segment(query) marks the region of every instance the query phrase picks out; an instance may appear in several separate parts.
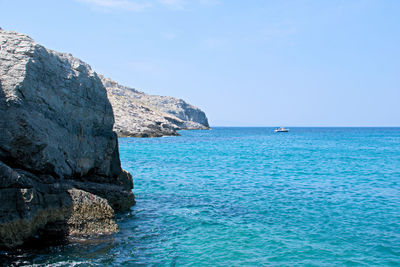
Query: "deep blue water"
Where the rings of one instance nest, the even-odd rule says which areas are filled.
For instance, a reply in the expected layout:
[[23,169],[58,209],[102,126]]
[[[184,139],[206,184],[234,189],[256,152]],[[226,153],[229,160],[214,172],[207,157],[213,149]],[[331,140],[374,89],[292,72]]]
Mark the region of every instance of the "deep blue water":
[[56,263],[60,265],[74,263],[107,265],[208,266],[246,266],[251,265],[282,266],[305,265],[320,266],[400,266],[400,128],[292,128],[290,133],[273,134],[273,128],[216,128],[210,131],[183,131],[181,137],[172,137],[145,139],[120,138],[120,152],[123,167],[133,173],[137,203],[129,214],[119,215],[120,232],[111,238],[98,243],[75,244],[47,249],[24,256],[24,260],[40,264]]

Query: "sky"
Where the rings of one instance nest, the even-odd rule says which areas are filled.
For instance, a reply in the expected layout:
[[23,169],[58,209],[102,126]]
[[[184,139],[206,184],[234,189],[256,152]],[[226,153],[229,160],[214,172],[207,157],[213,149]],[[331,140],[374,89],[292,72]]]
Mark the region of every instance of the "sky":
[[212,126],[400,126],[400,1],[394,0],[168,0],[0,0],[0,27],[27,34],[48,48],[62,52],[68,52],[90,64],[95,71],[122,84],[153,94],[174,96],[183,99],[205,111]]

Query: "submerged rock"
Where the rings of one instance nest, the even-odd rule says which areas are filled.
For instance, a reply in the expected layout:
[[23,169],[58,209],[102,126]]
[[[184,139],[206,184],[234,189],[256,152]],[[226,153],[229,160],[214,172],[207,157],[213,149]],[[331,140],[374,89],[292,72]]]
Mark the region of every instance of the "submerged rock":
[[209,129],[209,125],[205,113],[198,108],[187,103],[181,99],[165,96],[149,95],[132,88],[120,85],[114,81],[99,75],[102,81],[107,90],[108,97],[112,105],[114,111],[115,119],[114,129],[119,136],[148,137],[157,137],[167,135],[178,135],[177,130]]
[[113,216],[114,212],[125,210],[134,204],[132,176],[121,169],[119,156],[117,135],[113,130],[114,118],[112,108],[101,80],[89,65],[69,54],[52,51],[36,43],[28,36],[14,32],[0,30],[0,202],[0,247],[15,247],[36,236],[53,236],[58,238],[70,234],[80,234],[109,233],[117,231]]

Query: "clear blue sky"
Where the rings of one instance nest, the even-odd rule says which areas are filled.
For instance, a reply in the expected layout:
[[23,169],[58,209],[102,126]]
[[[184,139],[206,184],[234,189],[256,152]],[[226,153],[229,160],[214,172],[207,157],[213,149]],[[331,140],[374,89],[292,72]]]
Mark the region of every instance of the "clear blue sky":
[[109,77],[122,84],[140,89],[148,93],[180,97],[201,108],[207,113],[211,126],[400,126],[400,1],[396,0],[274,0],[62,0],[0,0],[0,27],[28,34],[38,42],[54,50],[71,53],[89,63],[97,72]]

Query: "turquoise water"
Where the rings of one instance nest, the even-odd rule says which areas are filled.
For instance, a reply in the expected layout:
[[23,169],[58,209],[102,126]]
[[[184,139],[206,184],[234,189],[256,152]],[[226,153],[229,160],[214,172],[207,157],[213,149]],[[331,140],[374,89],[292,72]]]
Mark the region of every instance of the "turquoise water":
[[183,131],[181,137],[172,137],[145,139],[120,138],[120,149],[122,165],[134,175],[137,204],[129,214],[119,215],[120,232],[110,239],[86,244],[73,244],[41,250],[21,256],[20,262],[44,264],[54,263],[63,264],[135,265],[180,266],[247,266],[251,265],[282,266],[304,265],[317,266],[400,266],[400,128],[292,128],[290,133],[273,134],[273,128],[216,128],[210,131]]

